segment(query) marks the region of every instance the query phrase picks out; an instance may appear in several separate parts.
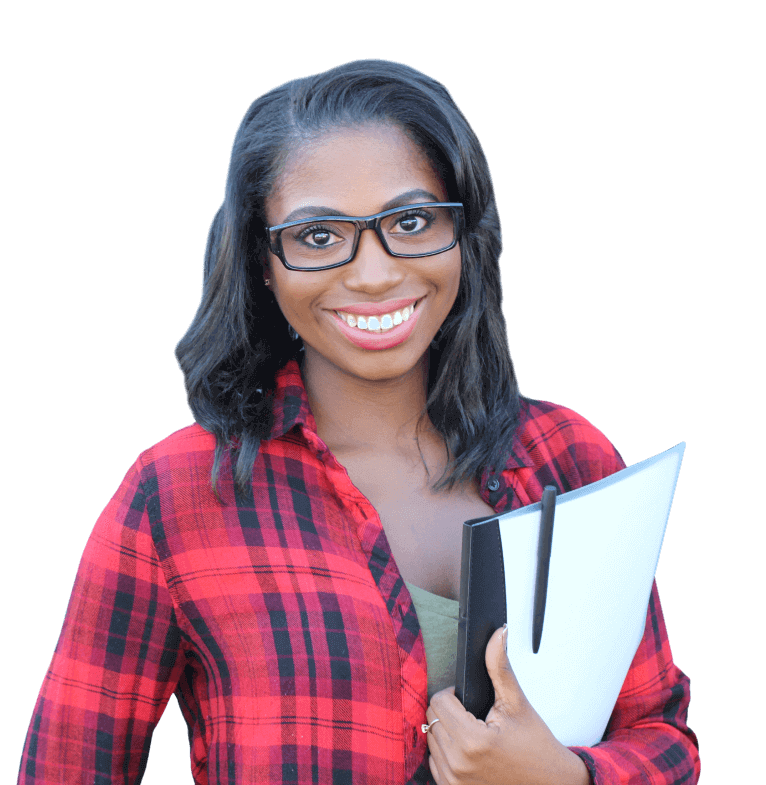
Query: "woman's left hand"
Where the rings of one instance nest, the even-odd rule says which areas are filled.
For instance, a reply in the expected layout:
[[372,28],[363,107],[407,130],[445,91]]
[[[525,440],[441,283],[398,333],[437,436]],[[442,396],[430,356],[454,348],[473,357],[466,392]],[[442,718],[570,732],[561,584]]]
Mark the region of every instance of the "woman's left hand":
[[438,785],[578,785],[586,785],[591,782],[587,768],[581,759],[558,741],[528,701],[518,683],[506,655],[505,638],[508,631],[501,627],[494,633],[487,646],[485,660],[495,691],[495,702],[484,722],[465,710],[454,694],[454,686],[433,696],[426,715],[429,723],[439,719],[428,731],[429,761],[432,775]]

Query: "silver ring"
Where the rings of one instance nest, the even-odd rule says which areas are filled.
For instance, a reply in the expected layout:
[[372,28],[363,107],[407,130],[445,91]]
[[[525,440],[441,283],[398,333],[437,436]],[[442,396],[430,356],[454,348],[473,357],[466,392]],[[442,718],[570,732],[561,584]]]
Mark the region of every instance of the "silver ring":
[[438,719],[440,718],[436,718],[429,724],[423,724],[421,725],[421,729],[424,734],[428,733],[431,727],[441,720]]

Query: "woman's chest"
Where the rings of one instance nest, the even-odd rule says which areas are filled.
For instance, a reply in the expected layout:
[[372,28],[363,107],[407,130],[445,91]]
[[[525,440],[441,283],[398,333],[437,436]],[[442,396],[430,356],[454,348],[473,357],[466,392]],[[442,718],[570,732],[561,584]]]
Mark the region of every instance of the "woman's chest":
[[460,573],[463,522],[469,519],[491,515],[495,510],[481,499],[478,489],[465,487],[448,491],[435,492],[430,488],[428,476],[414,469],[387,461],[354,463],[346,462],[346,468],[353,483],[367,498],[379,516],[391,550],[403,579],[425,590],[450,599],[459,599]]

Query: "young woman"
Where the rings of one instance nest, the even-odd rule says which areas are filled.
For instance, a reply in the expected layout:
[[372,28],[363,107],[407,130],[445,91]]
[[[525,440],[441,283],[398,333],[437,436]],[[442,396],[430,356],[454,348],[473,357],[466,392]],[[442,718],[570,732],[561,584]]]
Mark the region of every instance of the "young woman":
[[500,230],[488,168],[477,139],[442,85],[403,65],[364,60],[282,86],[254,102],[235,139],[225,198],[209,234],[201,308],[177,349],[196,422],[142,454],[95,526],[79,571],[62,634],[32,719],[21,765],[20,782],[138,782],[146,764],[152,729],[175,692],[189,727],[193,774],[197,783],[556,783],[663,783],[696,781],[699,770],[695,736],[686,725],[689,680],[673,665],[656,589],[652,591],[644,635],[601,745],[588,749],[563,747],[525,699],[506,659],[502,629],[489,642],[486,657],[497,700],[485,723],[464,711],[453,692],[462,521],[536,502],[550,482],[566,491],[620,470],[623,461],[603,435],[569,409],[520,397],[507,347],[499,279]]

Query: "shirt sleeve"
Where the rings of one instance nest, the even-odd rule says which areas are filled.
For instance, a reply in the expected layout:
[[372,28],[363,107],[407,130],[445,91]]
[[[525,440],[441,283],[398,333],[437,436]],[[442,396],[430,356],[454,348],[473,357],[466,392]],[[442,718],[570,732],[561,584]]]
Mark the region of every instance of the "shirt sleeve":
[[[687,725],[687,714],[690,697],[690,680],[676,667],[673,661],[656,585],[653,583],[648,606],[644,633],[621,690],[602,741],[592,748],[570,747],[586,764],[594,785],[663,785],[696,783],[701,772],[697,738]],[[562,407],[536,402],[532,409],[536,419],[527,428],[538,466],[534,475],[525,479],[531,502],[540,498],[544,484],[558,480],[565,489],[587,485],[624,468],[626,464],[607,438],[580,416]]]
[[71,783],[99,785],[115,782],[140,783],[147,761],[151,734],[177,684],[185,663],[173,603],[152,541],[146,496],[138,465],[131,470],[95,525],[80,563],[59,641],[36,704],[24,746],[18,781],[25,784]]

